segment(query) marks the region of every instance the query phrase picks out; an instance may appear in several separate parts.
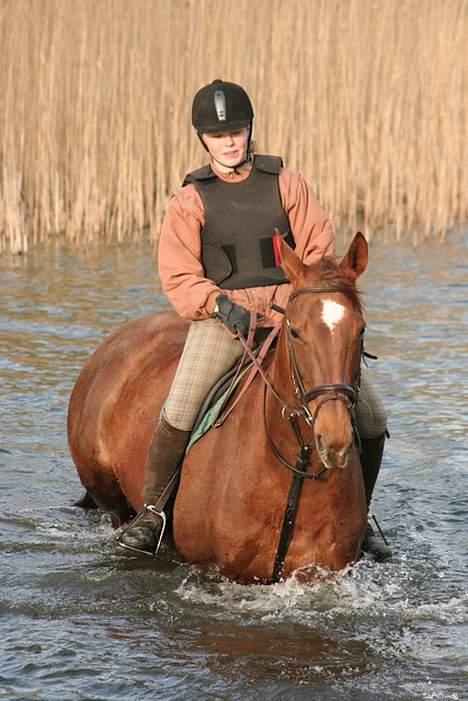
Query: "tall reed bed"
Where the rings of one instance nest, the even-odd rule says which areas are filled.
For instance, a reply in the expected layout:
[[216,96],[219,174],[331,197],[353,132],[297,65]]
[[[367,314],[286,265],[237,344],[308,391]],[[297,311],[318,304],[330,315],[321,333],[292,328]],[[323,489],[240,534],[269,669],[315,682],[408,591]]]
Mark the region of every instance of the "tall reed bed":
[[467,0],[215,0],[3,0],[0,5],[0,38],[2,49],[0,72],[0,250],[22,251],[62,234],[81,245],[100,239],[129,239],[148,234],[155,240],[166,201],[187,170],[202,164],[205,156],[190,126],[190,101],[196,89],[218,76],[242,83],[252,96],[256,108],[255,136],[261,151],[282,154],[288,165],[304,172],[337,225],[348,232],[362,225],[369,236],[442,237],[455,221],[468,218],[467,121],[468,115]]

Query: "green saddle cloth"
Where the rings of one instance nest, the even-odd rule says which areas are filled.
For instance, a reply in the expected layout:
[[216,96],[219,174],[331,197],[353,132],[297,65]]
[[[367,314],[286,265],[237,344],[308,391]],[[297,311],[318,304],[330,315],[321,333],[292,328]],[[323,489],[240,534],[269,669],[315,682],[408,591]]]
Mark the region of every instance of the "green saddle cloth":
[[227,402],[232,395],[243,376],[251,369],[251,365],[248,365],[239,375],[235,383],[229,386],[227,390],[220,396],[216,402],[209,407],[201,419],[194,428],[187,447],[187,452],[191,447],[191,446],[201,438],[214,424],[221,414]]

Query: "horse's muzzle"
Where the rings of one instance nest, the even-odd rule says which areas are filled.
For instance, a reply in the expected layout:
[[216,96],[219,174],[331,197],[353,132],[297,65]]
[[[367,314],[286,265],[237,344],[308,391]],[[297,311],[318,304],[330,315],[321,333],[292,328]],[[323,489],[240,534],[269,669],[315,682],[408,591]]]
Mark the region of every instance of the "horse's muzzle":
[[325,468],[329,469],[338,468],[342,469],[346,467],[352,446],[352,440],[343,447],[336,447],[327,445],[321,434],[316,434],[315,438],[316,448],[321,462]]

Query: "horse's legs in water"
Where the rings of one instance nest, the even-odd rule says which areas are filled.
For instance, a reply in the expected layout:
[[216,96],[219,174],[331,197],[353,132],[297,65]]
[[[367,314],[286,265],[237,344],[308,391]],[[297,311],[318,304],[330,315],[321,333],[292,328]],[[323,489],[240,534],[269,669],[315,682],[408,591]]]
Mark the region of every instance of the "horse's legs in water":
[[111,522],[113,527],[117,528],[133,517],[135,513],[123,495],[117,501],[113,500],[111,508],[109,505],[98,502],[87,489],[82,497],[76,501],[73,505],[85,509],[93,509],[102,508],[110,513]]
[[97,505],[88,491],[86,490],[82,497],[80,497],[77,501],[72,504],[75,506],[86,509],[98,509]]

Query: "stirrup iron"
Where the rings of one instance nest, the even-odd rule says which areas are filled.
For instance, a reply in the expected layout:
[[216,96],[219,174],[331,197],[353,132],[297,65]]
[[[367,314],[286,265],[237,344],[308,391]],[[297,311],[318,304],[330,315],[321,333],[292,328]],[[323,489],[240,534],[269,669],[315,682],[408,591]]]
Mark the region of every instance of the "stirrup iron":
[[[143,507],[131,522],[126,527],[117,541],[119,546],[131,551],[141,553],[151,557],[155,557],[159,551],[166,528],[167,524],[167,517],[163,510],[158,511],[154,505],[149,505],[145,504]],[[123,539],[127,530],[130,530],[134,527],[138,527],[138,523],[145,515],[148,511],[160,518],[161,525],[158,538],[155,547],[151,550],[147,550],[125,543]],[[159,524],[154,526],[155,528],[159,528]]]
[[158,511],[154,505],[148,505],[144,505],[145,510],[150,512],[156,515],[161,519],[162,523],[159,539],[156,546],[153,556],[156,556],[160,548],[163,537],[166,529],[167,523],[167,519],[166,515],[164,511]]

